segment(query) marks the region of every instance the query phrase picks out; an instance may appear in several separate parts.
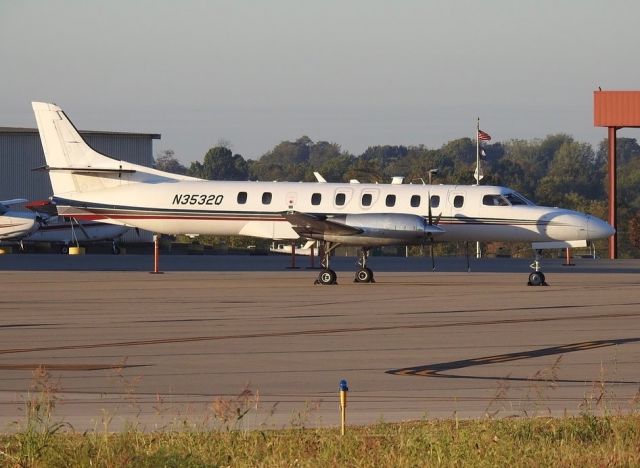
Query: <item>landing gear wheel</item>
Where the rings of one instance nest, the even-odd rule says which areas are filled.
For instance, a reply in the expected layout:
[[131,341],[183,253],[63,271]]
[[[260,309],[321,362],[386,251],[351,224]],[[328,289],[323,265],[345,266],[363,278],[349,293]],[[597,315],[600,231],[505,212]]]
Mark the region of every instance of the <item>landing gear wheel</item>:
[[65,255],[69,253],[69,247],[66,245],[62,245],[60,249],[60,253]]
[[316,281],[316,284],[327,285],[332,285],[337,284],[337,276],[334,270],[328,269],[323,269],[320,273]]
[[120,249],[117,245],[113,245],[112,248],[112,254],[117,255],[121,254],[120,253]]
[[356,274],[354,282],[363,283],[370,283],[375,282],[373,277],[373,273],[371,269],[365,267],[360,269],[356,272]]
[[541,286],[546,285],[545,276],[541,271],[536,271],[538,272],[534,272],[530,273],[529,278],[528,285],[531,286]]

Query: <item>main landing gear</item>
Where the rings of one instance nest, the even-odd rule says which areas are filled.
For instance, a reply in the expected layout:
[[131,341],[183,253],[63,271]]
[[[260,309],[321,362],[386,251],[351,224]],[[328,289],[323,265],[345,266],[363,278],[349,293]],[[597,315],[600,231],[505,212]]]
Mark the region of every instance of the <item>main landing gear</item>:
[[354,282],[363,283],[371,283],[375,282],[373,275],[373,271],[365,265],[369,254],[369,248],[362,247],[360,250],[358,260],[358,269],[355,276]]
[[333,285],[337,284],[337,275],[334,270],[330,269],[330,256],[333,251],[340,244],[326,241],[319,241],[319,251],[321,258],[320,262],[322,268],[314,284],[329,285]]
[[549,286],[546,282],[544,273],[541,271],[540,258],[540,251],[535,249],[535,260],[530,266],[534,271],[530,273],[528,281],[528,286]]
[[[329,285],[337,284],[337,275],[335,271],[330,268],[330,254],[341,244],[325,241],[320,241],[320,247],[321,265],[322,269],[319,274],[314,284]],[[360,249],[358,260],[358,269],[355,275],[354,282],[361,283],[371,283],[375,282],[373,272],[366,264],[369,253],[369,248],[364,247]]]

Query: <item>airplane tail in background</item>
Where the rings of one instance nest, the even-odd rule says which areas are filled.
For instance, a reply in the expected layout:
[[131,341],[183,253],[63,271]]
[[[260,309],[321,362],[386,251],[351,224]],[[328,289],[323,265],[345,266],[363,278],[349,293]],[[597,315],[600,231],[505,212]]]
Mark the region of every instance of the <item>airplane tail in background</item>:
[[44,169],[48,170],[50,177],[54,195],[86,192],[134,183],[167,180],[196,180],[189,177],[167,173],[143,166],[117,160],[96,151],[86,143],[60,107],[52,103],[33,102],[32,105],[35,115],[47,165]]

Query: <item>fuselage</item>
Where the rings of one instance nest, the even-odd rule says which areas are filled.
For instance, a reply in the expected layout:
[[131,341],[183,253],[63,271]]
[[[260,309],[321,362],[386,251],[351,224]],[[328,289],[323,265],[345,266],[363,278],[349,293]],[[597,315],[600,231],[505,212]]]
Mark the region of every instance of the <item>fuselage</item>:
[[37,230],[39,226],[37,221],[35,215],[27,212],[12,211],[8,211],[1,215],[0,216],[0,240],[12,240],[26,236]]
[[531,242],[591,240],[607,237],[613,233],[611,226],[596,217],[565,209],[537,206],[512,190],[497,186],[319,183],[198,181],[176,181],[143,184],[128,184],[82,193],[70,193],[53,197],[60,214],[83,220],[95,220],[139,228],[165,234],[245,235],[273,239],[298,239],[298,235],[282,213],[296,212],[336,219],[345,219],[352,215],[368,215],[369,223],[383,223],[386,215],[405,214],[428,219],[430,202],[432,219],[444,231],[436,236],[439,241],[504,241]]

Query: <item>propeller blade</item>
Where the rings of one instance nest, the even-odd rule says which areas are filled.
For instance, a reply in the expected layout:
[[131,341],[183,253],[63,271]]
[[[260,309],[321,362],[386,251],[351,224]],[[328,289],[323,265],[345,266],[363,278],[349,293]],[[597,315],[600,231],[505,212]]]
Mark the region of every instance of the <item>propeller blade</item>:
[[433,239],[430,245],[430,252],[432,267],[432,271],[435,272],[436,270],[435,260],[434,253]]
[[431,199],[430,190],[428,193],[428,223],[431,227],[433,225],[433,221],[431,203]]

